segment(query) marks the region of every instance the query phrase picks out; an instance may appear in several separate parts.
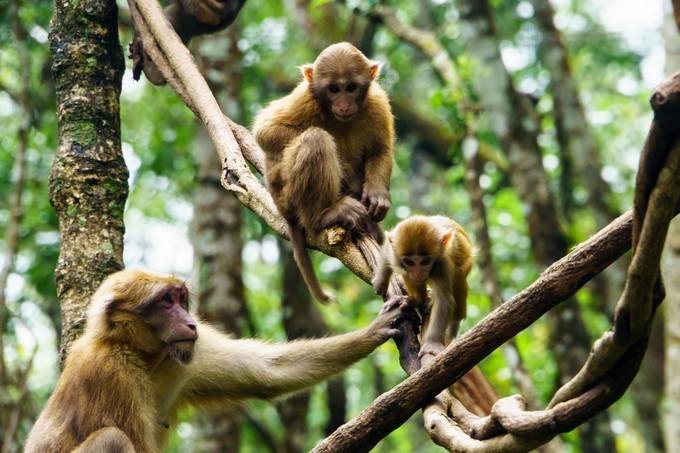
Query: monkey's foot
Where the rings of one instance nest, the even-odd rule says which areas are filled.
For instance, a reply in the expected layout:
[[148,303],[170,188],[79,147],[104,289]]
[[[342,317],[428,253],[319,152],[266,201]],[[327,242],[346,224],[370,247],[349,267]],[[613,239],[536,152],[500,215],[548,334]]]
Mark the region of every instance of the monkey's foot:
[[435,356],[442,352],[446,348],[442,343],[429,341],[425,341],[422,345],[417,358],[421,359],[428,354]]
[[326,228],[332,225],[340,225],[350,230],[359,230],[365,227],[368,218],[368,214],[365,207],[356,199],[349,196],[345,196],[334,206],[325,212],[321,220],[321,227]]

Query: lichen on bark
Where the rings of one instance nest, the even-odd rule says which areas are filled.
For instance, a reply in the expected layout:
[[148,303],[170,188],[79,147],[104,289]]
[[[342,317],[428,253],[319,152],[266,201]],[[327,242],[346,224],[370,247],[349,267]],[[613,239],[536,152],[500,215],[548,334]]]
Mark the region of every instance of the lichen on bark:
[[117,7],[114,0],[85,0],[76,2],[56,2],[49,39],[53,61],[52,70],[56,89],[59,141],[50,177],[50,200],[59,218],[61,245],[60,255],[55,272],[57,293],[62,309],[61,357],[62,361],[69,346],[83,329],[85,311],[90,297],[102,280],[112,272],[123,268],[122,256],[124,227],[123,212],[128,193],[128,171],[122,156],[120,135],[119,100],[124,64],[124,58],[118,37],[117,22]]

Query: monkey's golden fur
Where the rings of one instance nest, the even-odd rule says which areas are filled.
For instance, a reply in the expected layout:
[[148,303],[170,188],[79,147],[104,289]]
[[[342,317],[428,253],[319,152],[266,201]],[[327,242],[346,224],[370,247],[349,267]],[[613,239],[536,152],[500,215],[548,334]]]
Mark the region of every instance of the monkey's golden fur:
[[193,355],[187,364],[172,358],[167,347],[147,323],[145,313],[155,310],[153,301],[168,288],[184,287],[184,282],[174,277],[126,269],[110,276],[93,297],[84,334],[70,349],[62,375],[53,393],[29,435],[25,452],[92,452],[111,451],[161,452],[165,443],[171,426],[175,424],[178,410],[188,404],[207,409],[233,406],[253,397],[269,398],[302,389],[324,380],[365,356],[396,333],[391,324],[399,313],[397,302],[384,309],[371,325],[358,331],[332,337],[279,344],[269,344],[251,339],[233,340],[202,322],[197,322],[198,338],[193,345]]
[[266,154],[266,181],[278,209],[288,222],[296,259],[309,288],[318,300],[325,302],[332,298],[322,291],[313,271],[306,248],[304,232],[315,233],[326,227],[338,224],[357,230],[366,227],[378,236],[379,228],[374,224],[384,218],[390,206],[389,197],[390,178],[393,162],[393,119],[387,95],[375,80],[379,71],[379,64],[368,59],[350,43],[339,43],[326,48],[312,65],[303,65],[304,80],[287,96],[272,102],[256,116],[253,127],[255,138]]
[[[470,271],[473,263],[473,251],[469,235],[458,223],[444,216],[413,216],[399,223],[387,236],[379,264],[373,280],[374,287],[379,294],[385,294],[393,271],[402,277],[407,292],[421,309],[423,317],[421,358],[425,353],[436,353],[446,345],[456,336],[460,322],[466,315],[468,288],[466,278]],[[405,261],[417,265],[422,262],[430,262],[429,272],[424,275],[422,281],[416,281],[412,276]],[[432,290],[431,304],[427,304],[427,286]]]

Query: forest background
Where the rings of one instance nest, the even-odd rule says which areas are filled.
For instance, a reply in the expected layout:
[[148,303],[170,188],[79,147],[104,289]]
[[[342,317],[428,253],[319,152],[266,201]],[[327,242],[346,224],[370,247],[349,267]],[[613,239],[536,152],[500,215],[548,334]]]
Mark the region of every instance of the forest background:
[[[471,206],[484,207],[488,240],[478,244],[482,261],[470,275],[471,297],[463,331],[533,282],[544,268],[562,256],[551,255],[551,244],[564,244],[564,252],[592,235],[632,205],[634,181],[640,153],[652,116],[648,101],[652,88],[680,66],[680,37],[669,0],[646,3],[564,0],[492,1],[495,40],[517,95],[516,102],[492,84],[479,87],[480,74],[487,78],[494,62],[479,60],[457,2],[387,2],[377,15],[375,1],[248,0],[234,23],[225,32],[193,40],[190,47],[226,115],[246,126],[263,105],[287,92],[300,78],[297,66],[310,61],[330,42],[352,40],[369,56],[384,63],[380,82],[390,94],[397,121],[396,163],[392,181],[392,209],[383,224],[386,229],[413,213],[445,214],[458,220],[479,242],[482,231]],[[220,186],[220,166],[203,126],[169,88],[133,81],[128,59],[121,94],[122,151],[129,171],[130,192],[125,208],[125,266],[184,275],[192,282],[201,315],[236,336],[255,336],[275,341],[356,329],[369,323],[382,303],[368,286],[332,258],[313,253],[321,281],[332,287],[341,303],[325,308],[311,301],[297,272],[288,243],[277,238],[271,229]],[[48,195],[49,175],[58,141],[56,109],[48,39],[53,3],[9,0],[0,4],[0,84],[0,226],[3,239],[0,308],[0,437],[3,451],[18,451],[56,381],[62,325],[54,277],[60,242],[57,220]],[[386,345],[335,380],[276,404],[254,401],[235,416],[201,418],[186,412],[168,451],[266,451],[305,451],[405,378],[394,345]],[[671,228],[665,259],[667,298],[658,314],[645,361],[630,390],[605,413],[550,445],[558,451],[680,451],[680,384],[664,376],[676,376],[679,369],[680,279],[671,277],[680,267],[680,227]],[[580,291],[574,299],[545,316],[517,336],[511,348],[499,349],[479,365],[500,396],[530,392],[540,408],[582,366],[593,340],[609,327],[625,276],[625,257]],[[495,128],[494,115],[517,116],[536,125],[535,137],[556,215],[557,234],[538,244],[528,226],[531,192],[540,188],[522,186],[521,166],[506,150],[519,139]],[[376,451],[440,451],[430,440],[419,413],[377,445]],[[128,4],[118,2],[120,42],[124,45],[133,38]],[[446,59],[432,53],[433,44],[440,45]]]

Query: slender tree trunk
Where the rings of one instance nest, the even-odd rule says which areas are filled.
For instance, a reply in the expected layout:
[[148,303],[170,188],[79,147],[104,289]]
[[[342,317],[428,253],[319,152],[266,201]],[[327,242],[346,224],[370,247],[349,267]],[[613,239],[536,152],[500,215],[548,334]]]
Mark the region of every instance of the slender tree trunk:
[[[663,305],[663,316],[665,323],[665,375],[664,390],[666,401],[664,413],[664,435],[666,451],[673,452],[680,451],[680,378],[680,316],[680,217],[676,217],[670,224],[664,251],[665,255],[662,264],[662,273],[666,287],[666,299]],[[664,25],[664,31],[666,62],[666,73],[670,74],[680,68],[680,2],[673,0],[673,10],[667,7]]]
[[49,181],[50,200],[58,216],[61,240],[60,256],[55,271],[56,287],[62,310],[61,363],[71,343],[81,332],[84,326],[85,310],[92,294],[107,275],[123,268],[123,214],[128,192],[128,172],[121,152],[119,102],[124,60],[118,37],[116,1],[112,0],[85,0],[77,2],[55,2],[55,10],[49,39],[53,64],[52,69],[56,89],[59,141]]
[[[519,196],[526,205],[526,217],[535,261],[541,268],[545,268],[566,254],[568,244],[558,219],[556,207],[548,186],[546,173],[542,165],[542,158],[537,139],[538,125],[528,99],[518,93],[512,85],[512,81],[502,62],[498,38],[495,32],[490,6],[487,1],[463,0],[461,4],[461,20],[469,54],[482,61],[485,72],[473,77],[477,94],[484,105],[487,118],[508,156],[510,164],[510,179]],[[556,354],[562,383],[566,382],[577,373],[587,357],[591,343],[586,331],[576,299],[572,298],[549,312],[548,319],[551,326],[551,348]],[[602,413],[580,427],[583,451],[615,451],[614,437],[609,426],[608,413]]]
[[550,0],[532,0],[535,12],[535,18],[542,35],[542,48],[544,55],[544,61],[550,75],[550,86],[554,102],[555,127],[560,148],[571,158],[575,165],[575,174],[588,189],[588,203],[600,230],[620,214],[610,206],[611,189],[601,175],[602,168],[598,149],[588,124],[583,106],[579,97],[579,91],[576,80],[572,77],[567,51],[560,34],[554,23],[554,13]]
[[[19,104],[20,112],[20,121],[17,136],[18,147],[14,157],[12,172],[12,190],[9,201],[10,217],[6,227],[5,244],[6,248],[0,269],[0,442],[3,446],[3,452],[8,451],[12,444],[21,409],[23,398],[12,398],[11,389],[21,385],[14,379],[15,373],[8,369],[4,353],[4,340],[7,318],[6,292],[9,275],[12,271],[19,246],[21,221],[23,213],[22,199],[26,178],[26,152],[28,147],[29,133],[33,123],[30,87],[30,63],[26,38],[27,34],[19,16],[20,0],[12,0],[9,13],[18,56],[20,87],[15,97]],[[21,396],[25,396],[25,379]]]
[[[562,178],[562,199],[565,212],[569,217],[573,202],[573,179],[578,180],[588,190],[587,204],[595,219],[598,230],[604,227],[620,214],[619,210],[612,207],[613,200],[610,186],[602,177],[602,168],[600,154],[586,117],[584,108],[580,100],[577,82],[572,74],[567,51],[560,33],[554,22],[554,10],[549,0],[531,0],[535,10],[535,18],[541,32],[543,60],[550,75],[550,88],[553,98],[556,136],[562,156],[563,165]],[[624,285],[628,264],[626,260],[620,260],[595,279],[590,286],[599,297],[612,319],[614,308]]]
[[[483,199],[483,190],[479,183],[479,179],[482,173],[482,162],[478,150],[478,141],[470,140],[464,143],[465,174],[468,192],[470,197],[473,229],[478,250],[476,260],[481,272],[485,292],[491,299],[492,307],[496,308],[503,303],[501,287],[494,265],[491,252],[491,241],[488,230],[487,214]],[[524,364],[520,351],[514,338],[503,345],[503,352],[515,382],[521,394],[525,399],[529,410],[540,410],[542,407],[539,401],[537,392],[530,375]],[[538,449],[541,453],[557,453],[564,450],[564,444],[558,436]]]
[[[243,335],[248,317],[242,278],[242,205],[232,194],[225,192],[220,183],[219,167],[210,139],[202,125],[198,125],[198,189],[196,193],[193,242],[195,253],[195,268],[197,272],[198,302],[202,312],[210,322],[237,338]],[[233,26],[227,32],[208,36],[195,42],[199,50],[201,68],[212,90],[224,110],[230,118],[239,121],[241,116],[240,92],[242,83],[239,64],[241,56],[236,44],[239,34],[237,27]],[[241,442],[242,418],[238,413],[231,412],[199,417],[200,438],[194,447],[195,451],[239,452]],[[203,51],[203,49],[223,48],[219,58],[214,57],[215,52]]]
[[[284,328],[289,339],[321,337],[331,334],[323,319],[320,312],[311,296],[295,261],[289,244],[279,241],[282,252],[281,260],[283,264],[282,306],[284,315]],[[285,429],[281,447],[281,452],[303,452],[307,435],[306,420],[309,401],[309,392],[305,392],[285,401],[279,407],[279,413]],[[329,409],[329,419],[325,429],[327,435],[331,433],[346,421],[346,401],[344,381],[341,377],[337,377],[327,382],[327,398]]]

